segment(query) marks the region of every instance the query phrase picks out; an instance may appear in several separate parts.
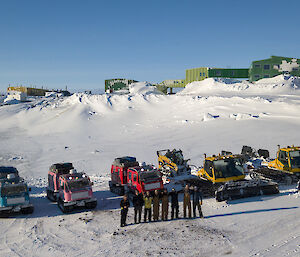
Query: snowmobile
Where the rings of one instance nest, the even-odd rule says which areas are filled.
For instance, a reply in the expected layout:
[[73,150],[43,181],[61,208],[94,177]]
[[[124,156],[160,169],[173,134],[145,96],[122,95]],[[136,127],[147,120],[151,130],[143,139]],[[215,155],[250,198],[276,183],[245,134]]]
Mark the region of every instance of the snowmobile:
[[267,158],[262,159],[261,164],[259,167],[252,166],[252,169],[250,170],[250,174],[252,178],[264,178],[269,179],[275,181],[279,183],[290,184],[299,182],[300,176],[300,147],[289,146],[282,148],[278,144],[278,149],[276,157],[274,160],[270,160]]
[[[271,194],[275,194],[279,193],[278,184],[274,182],[256,179],[257,180],[246,180],[243,170],[242,162],[238,155],[223,155],[215,156],[210,157],[205,157],[204,164],[203,168],[198,171],[198,176],[202,179],[210,182],[209,187],[215,191],[216,200],[220,201],[243,198],[247,197],[260,195],[264,194],[268,195]],[[203,189],[203,185],[199,187]]]

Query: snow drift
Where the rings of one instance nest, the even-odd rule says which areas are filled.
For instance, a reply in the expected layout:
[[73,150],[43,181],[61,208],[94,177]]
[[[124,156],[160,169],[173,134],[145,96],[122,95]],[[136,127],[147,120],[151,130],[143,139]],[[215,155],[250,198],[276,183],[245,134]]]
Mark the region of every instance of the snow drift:
[[300,95],[300,79],[297,77],[280,75],[273,78],[262,79],[256,82],[252,83],[245,81],[239,81],[231,79],[227,79],[209,78],[202,81],[196,81],[189,84],[182,91],[176,94],[182,95],[186,94],[195,95],[254,95],[272,95],[285,94]]
[[163,94],[159,91],[158,91],[156,87],[151,84],[147,82],[137,82],[129,85],[129,93],[133,95],[138,94],[146,95],[151,94]]

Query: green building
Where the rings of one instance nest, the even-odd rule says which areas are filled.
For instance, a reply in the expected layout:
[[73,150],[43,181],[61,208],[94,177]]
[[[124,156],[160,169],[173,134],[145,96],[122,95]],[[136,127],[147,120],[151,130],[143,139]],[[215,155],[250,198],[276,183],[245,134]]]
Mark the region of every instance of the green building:
[[289,74],[295,76],[300,76],[300,59],[285,57],[275,56],[271,56],[271,58],[262,60],[254,61],[253,61],[249,70],[249,80],[252,81],[256,81],[263,78],[268,78],[276,76],[282,74]]
[[201,67],[199,68],[187,69],[186,72],[186,77],[185,82],[186,84],[190,83],[194,81],[199,81],[204,80],[204,79],[213,77],[220,78],[248,78],[249,69],[233,69],[215,68]]
[[130,79],[118,78],[116,79],[111,79],[105,80],[105,92],[111,92],[123,89],[129,89],[129,85],[133,83],[137,82],[139,81],[132,80]]
[[208,78],[208,72],[209,68],[205,67],[201,67],[199,68],[187,69],[186,72],[185,85],[194,81],[200,81],[205,79]]

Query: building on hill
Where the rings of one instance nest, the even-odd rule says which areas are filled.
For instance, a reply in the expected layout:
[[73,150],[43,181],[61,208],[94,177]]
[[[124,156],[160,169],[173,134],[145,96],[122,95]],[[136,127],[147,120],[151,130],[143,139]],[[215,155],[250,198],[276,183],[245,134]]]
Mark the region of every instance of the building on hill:
[[48,90],[36,88],[26,87],[21,86],[13,87],[15,86],[10,86],[7,88],[7,92],[14,91],[25,93],[28,96],[45,96],[45,94]]
[[7,96],[5,100],[6,101],[17,100],[21,102],[25,102],[27,100],[27,96],[26,93],[18,91],[8,91]]
[[130,79],[120,78],[114,78],[116,79],[111,79],[105,80],[105,92],[109,93],[110,92],[121,90],[123,89],[127,90],[129,89],[129,85],[133,83],[138,82],[138,81]]
[[219,68],[199,67],[201,68],[197,68],[187,69],[186,72],[185,85],[194,81],[199,81],[203,80],[207,78],[248,78],[248,74],[249,70],[247,69],[231,69]]
[[[168,87],[170,89],[170,93],[172,93],[172,88],[183,88],[185,85],[185,80],[181,79],[178,79],[174,80],[165,80],[158,84],[158,89],[164,93],[168,93],[167,92]],[[164,88],[164,90],[161,90],[159,87],[159,86]]]
[[282,74],[289,74],[295,76],[300,76],[300,59],[286,57],[274,56],[269,57],[271,58],[255,61],[253,61],[250,68],[249,73],[249,80],[252,81],[256,81],[263,78],[268,78],[276,76]]

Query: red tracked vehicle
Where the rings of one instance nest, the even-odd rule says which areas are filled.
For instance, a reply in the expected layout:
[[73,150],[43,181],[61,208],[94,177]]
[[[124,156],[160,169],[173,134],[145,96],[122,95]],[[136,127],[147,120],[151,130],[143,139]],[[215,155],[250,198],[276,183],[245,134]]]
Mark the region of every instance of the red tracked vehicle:
[[137,162],[135,157],[124,156],[124,157],[116,158],[113,163],[111,167],[111,180],[109,183],[110,191],[116,194],[121,195],[132,192],[136,190],[140,193],[144,193],[146,191],[163,190],[163,184],[162,179],[160,173],[157,169],[150,165],[141,165]]

